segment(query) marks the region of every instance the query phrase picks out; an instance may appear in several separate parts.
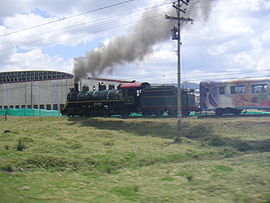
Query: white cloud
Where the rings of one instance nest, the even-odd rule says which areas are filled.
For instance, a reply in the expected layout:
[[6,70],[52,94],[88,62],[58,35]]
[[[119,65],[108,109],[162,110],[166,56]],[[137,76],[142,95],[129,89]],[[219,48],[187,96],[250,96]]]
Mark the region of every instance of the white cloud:
[[63,61],[62,57],[56,56],[52,57],[41,52],[43,51],[40,50],[32,50],[26,53],[16,53],[11,56],[13,57],[9,59],[7,63],[2,69],[1,71],[5,71],[34,70],[32,69],[39,70],[56,70],[70,72],[72,65],[71,61]]
[[[193,25],[189,25],[187,29],[182,31],[182,40],[183,44],[181,48],[182,64],[184,77],[189,80],[193,78],[205,79],[205,75],[212,76],[216,72],[238,70],[243,73],[247,70],[265,70],[270,69],[269,49],[270,45],[270,29],[269,25],[270,15],[270,1],[265,1],[225,0],[214,1],[210,16],[206,22],[199,14]],[[72,59],[65,59],[56,53],[55,57],[41,51],[44,47],[52,47],[56,44],[75,48],[79,45],[84,44],[90,47],[98,40],[107,42],[117,35],[132,32],[131,26],[139,19],[141,13],[145,8],[168,2],[164,0],[138,0],[112,8],[79,16],[69,19],[5,36],[0,37],[0,49],[1,71],[14,70],[37,69],[41,68],[48,69],[54,69],[71,72]],[[100,1],[90,1],[80,0],[76,1],[66,0],[55,1],[51,0],[10,0],[0,7],[1,22],[0,27],[0,35],[52,21],[119,2],[110,0]],[[117,77],[133,79],[154,80],[176,81],[176,42],[170,40],[154,47],[155,52],[147,57],[142,62],[122,65],[113,71],[113,75],[107,74],[107,77]],[[24,49],[25,53],[17,53],[18,49]],[[211,8],[205,6],[206,10]],[[75,52],[74,57],[78,57]]]
[[269,66],[270,62],[270,52],[268,52],[268,56],[264,56],[258,61],[257,68],[258,71],[264,70],[268,70],[269,72],[270,68]]

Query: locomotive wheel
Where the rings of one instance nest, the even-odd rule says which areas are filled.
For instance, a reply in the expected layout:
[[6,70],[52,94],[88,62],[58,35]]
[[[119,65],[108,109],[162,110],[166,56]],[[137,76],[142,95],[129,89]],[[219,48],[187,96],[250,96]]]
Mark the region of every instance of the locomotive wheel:
[[182,111],[182,117],[188,117],[190,113],[191,112],[186,111]]
[[158,117],[162,117],[164,113],[163,111],[158,111],[154,114]]
[[128,117],[130,114],[130,112],[124,110],[120,112],[120,115],[124,117]]
[[143,116],[149,116],[155,114],[152,110],[143,110],[142,112]]
[[175,110],[169,110],[168,113],[169,116],[177,116],[177,111]]

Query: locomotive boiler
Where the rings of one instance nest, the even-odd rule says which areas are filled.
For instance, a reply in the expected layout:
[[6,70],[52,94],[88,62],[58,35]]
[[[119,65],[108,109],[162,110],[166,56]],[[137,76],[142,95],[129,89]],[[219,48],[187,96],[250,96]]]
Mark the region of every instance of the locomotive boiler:
[[[78,91],[78,86],[76,83],[74,88],[71,88],[67,96],[67,101],[64,107],[61,111],[62,115],[73,116],[105,116],[118,115],[127,116],[133,113],[139,113],[145,116],[154,115],[161,116],[165,113],[169,116],[177,116],[177,88],[173,86],[163,86],[153,87],[147,82],[132,82],[130,83],[124,83],[116,87],[112,85],[107,86],[103,84],[99,84],[98,90],[93,89],[91,91],[88,86],[83,86],[82,91]],[[182,115],[186,116],[196,108],[194,92],[192,90],[182,89],[181,97],[182,107]]]

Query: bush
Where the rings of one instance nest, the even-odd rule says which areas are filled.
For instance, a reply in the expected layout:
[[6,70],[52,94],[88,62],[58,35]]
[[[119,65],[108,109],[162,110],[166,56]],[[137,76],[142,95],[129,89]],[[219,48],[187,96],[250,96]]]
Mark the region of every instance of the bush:
[[80,161],[75,160],[65,157],[54,156],[42,155],[36,155],[34,156],[29,158],[23,162],[24,166],[25,164],[27,168],[35,167],[48,169],[63,170],[76,170],[83,165],[82,164]]
[[24,151],[22,150],[26,149],[26,143],[30,143],[33,142],[33,139],[28,137],[21,137],[21,139],[20,137],[16,146],[16,150],[19,151]]
[[204,124],[205,125],[200,124],[196,124],[190,125],[192,124],[185,124],[187,125],[183,125],[183,133],[184,137],[186,137],[192,139],[202,139],[211,136],[213,134],[212,127],[209,126]]
[[16,150],[19,151],[23,151],[26,147],[24,143],[19,139],[17,145],[16,146]]
[[2,165],[1,170],[8,172],[14,172],[15,171],[14,167],[10,164],[8,164],[3,166]]

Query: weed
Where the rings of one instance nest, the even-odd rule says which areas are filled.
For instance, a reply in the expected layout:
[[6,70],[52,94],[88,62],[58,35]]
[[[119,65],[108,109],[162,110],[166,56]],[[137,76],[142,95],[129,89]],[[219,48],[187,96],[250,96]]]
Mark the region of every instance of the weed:
[[203,139],[212,135],[213,134],[212,127],[208,125],[197,124],[193,124],[187,125],[187,124],[183,126],[183,131],[184,137],[186,137],[192,139]]
[[103,145],[106,146],[113,146],[115,144],[111,141],[107,141],[109,142],[104,142]]
[[207,142],[208,145],[217,146],[215,147],[226,146],[227,144],[227,143],[224,139],[224,138],[219,137],[215,137],[213,138],[212,138],[208,141]]
[[138,200],[139,196],[138,191],[139,193],[139,187],[135,185],[136,186],[130,186],[118,187],[114,187],[111,191],[112,193],[117,195],[123,198],[124,199],[132,201],[137,200]]
[[26,143],[32,143],[33,141],[33,139],[28,137],[20,137],[16,146],[16,150],[19,151],[24,151],[22,150],[26,149]]
[[22,142],[23,141],[19,139],[17,145],[16,146],[16,150],[19,151],[23,151],[26,147],[26,145]]
[[235,146],[237,150],[243,152],[248,151],[253,149],[252,145],[248,143],[242,142],[238,142],[240,143],[236,143]]
[[236,154],[237,154],[234,150],[225,148],[221,153],[222,154],[224,158],[228,158],[232,157]]
[[30,143],[34,142],[32,138],[28,137],[20,137],[19,140],[24,143]]
[[191,174],[190,174],[186,176],[186,178],[188,181],[192,181],[194,178],[195,177]]
[[188,181],[192,181],[194,177],[191,171],[189,169],[188,171],[184,170],[182,171],[181,171],[175,174],[175,176],[180,176],[185,177]]
[[270,194],[266,195],[266,197],[264,203],[270,203]]
[[176,179],[172,177],[165,177],[160,179],[162,181],[174,181]]
[[120,160],[108,155],[94,155],[96,156],[86,158],[85,161],[90,168],[93,169],[103,172],[110,173],[116,172],[115,171],[123,166],[123,163],[120,162]]
[[214,171],[217,172],[229,172],[234,171],[234,169],[228,166],[222,165],[215,165],[214,167]]
[[3,166],[2,165],[1,170],[8,172],[14,172],[15,170],[15,168],[10,164],[8,164]]
[[37,167],[40,168],[51,169],[63,171],[64,170],[76,170],[83,165],[80,161],[71,159],[71,158],[57,156],[41,155],[35,155],[33,156],[28,158],[21,164],[25,165],[25,168]]
[[70,146],[71,149],[79,149],[83,146],[78,142],[73,142]]

